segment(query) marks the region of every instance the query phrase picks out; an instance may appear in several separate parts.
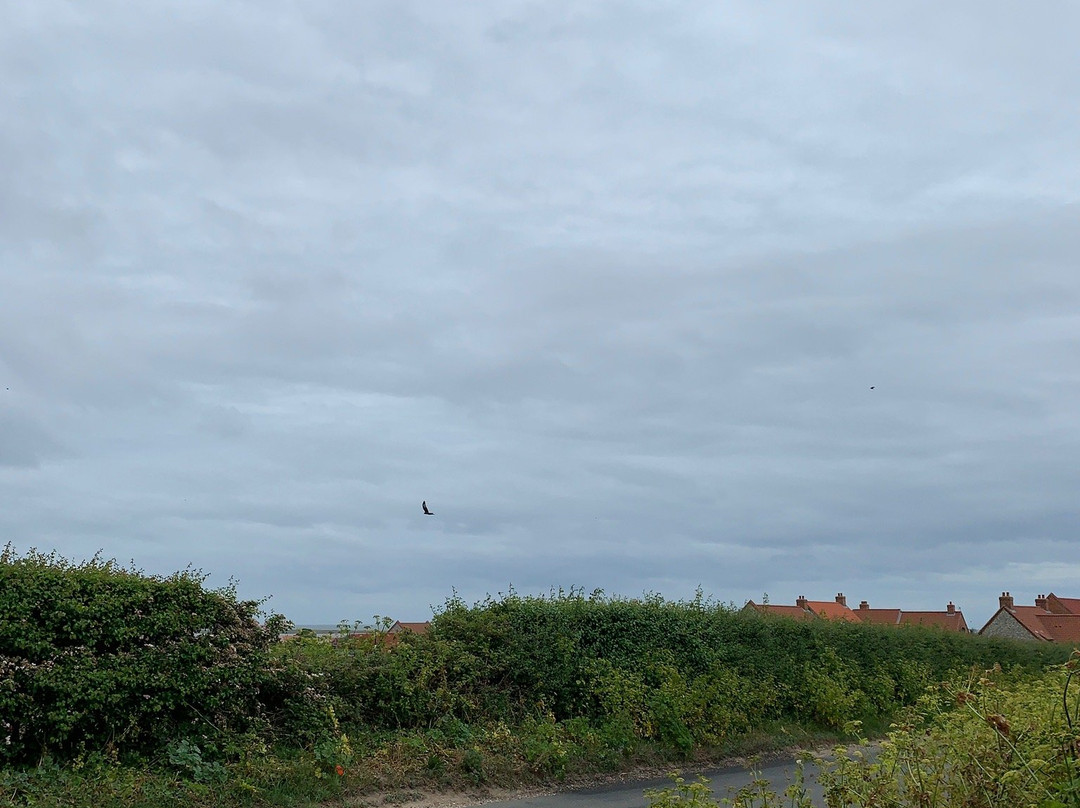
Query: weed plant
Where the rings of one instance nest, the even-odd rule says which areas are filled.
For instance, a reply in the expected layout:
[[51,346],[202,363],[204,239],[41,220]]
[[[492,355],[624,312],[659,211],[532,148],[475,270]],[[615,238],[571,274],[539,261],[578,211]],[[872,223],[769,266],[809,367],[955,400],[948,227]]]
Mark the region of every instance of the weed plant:
[[[1080,652],[1068,663],[1035,676],[1006,674],[996,667],[928,687],[916,704],[903,710],[884,740],[872,747],[864,737],[854,747],[838,746],[828,758],[808,754],[799,764],[794,782],[781,794],[751,766],[751,781],[731,798],[716,800],[705,777],[689,784],[675,772],[672,787],[646,791],[649,808],[780,808],[813,808],[802,774],[807,763],[817,769],[827,808],[1080,808],[1080,772],[1076,763],[1080,753],[1080,700],[1072,681],[1080,665]],[[859,730],[858,721],[850,729]]]

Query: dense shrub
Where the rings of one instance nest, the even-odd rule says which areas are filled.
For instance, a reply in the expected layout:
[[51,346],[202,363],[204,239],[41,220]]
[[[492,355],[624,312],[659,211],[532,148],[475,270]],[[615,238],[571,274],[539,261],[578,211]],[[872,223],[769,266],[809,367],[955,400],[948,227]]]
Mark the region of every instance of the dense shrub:
[[471,607],[452,599],[436,618],[428,644],[453,643],[480,666],[472,673],[473,701],[491,706],[495,700],[482,692],[486,685],[509,699],[499,717],[508,718],[542,703],[561,721],[583,715],[599,723],[617,717],[631,723],[637,735],[684,745],[683,725],[699,743],[715,742],[777,718],[838,729],[848,720],[886,717],[899,706],[913,703],[927,685],[966,667],[1021,666],[1034,670],[1066,660],[1070,649],[1054,645],[1004,641],[921,628],[897,628],[832,621],[803,622],[758,616],[704,601],[668,602],[657,596],[635,601],[561,591],[547,598],[508,596]]
[[700,745],[718,746],[777,721],[837,730],[853,719],[883,725],[898,707],[914,703],[928,685],[968,666],[1041,667],[1066,660],[1067,647],[1002,641],[919,628],[898,628],[825,621],[805,622],[761,617],[703,601],[667,602],[657,596],[635,601],[562,591],[546,598],[506,596],[470,607],[452,598],[435,618],[429,635],[407,637],[388,652],[369,640],[328,643],[310,639],[283,644],[275,653],[283,669],[311,684],[303,694],[295,690],[288,707],[311,728],[330,703],[345,724],[379,730],[428,729],[449,718],[469,724],[500,722],[517,727],[549,713],[555,722],[582,721],[631,745],[645,740],[682,757]]
[[264,627],[257,621],[258,603],[236,601],[234,590],[208,591],[201,586],[206,577],[190,571],[158,578],[96,558],[81,565],[32,551],[19,558],[8,545],[0,558],[0,763],[36,762],[48,754],[62,760],[86,750],[111,749],[118,753],[155,751],[183,737],[233,735],[259,728],[262,712],[259,689],[267,684],[269,651],[277,638],[279,619]]

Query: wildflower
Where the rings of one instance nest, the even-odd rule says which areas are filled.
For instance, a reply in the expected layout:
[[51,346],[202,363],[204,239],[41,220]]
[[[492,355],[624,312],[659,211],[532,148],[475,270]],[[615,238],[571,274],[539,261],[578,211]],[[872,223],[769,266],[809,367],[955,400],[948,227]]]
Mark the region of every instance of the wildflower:
[[345,770],[342,765],[338,764],[335,768],[336,772],[339,777],[344,775],[345,774]]

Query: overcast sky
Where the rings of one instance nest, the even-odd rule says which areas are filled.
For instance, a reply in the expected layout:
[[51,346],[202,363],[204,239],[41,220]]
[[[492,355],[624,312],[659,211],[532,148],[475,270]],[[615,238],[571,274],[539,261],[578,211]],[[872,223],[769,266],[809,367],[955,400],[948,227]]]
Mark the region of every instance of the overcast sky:
[[692,597],[696,586],[721,601],[865,598],[874,606],[940,610],[952,599],[978,629],[1008,588],[1021,604],[1046,591],[1080,597],[1080,56],[1080,5],[991,2],[466,2],[13,0],[0,12],[0,540],[84,559],[98,551],[156,574],[193,566],[300,623],[427,618],[455,590],[464,598],[574,586],[628,596]]

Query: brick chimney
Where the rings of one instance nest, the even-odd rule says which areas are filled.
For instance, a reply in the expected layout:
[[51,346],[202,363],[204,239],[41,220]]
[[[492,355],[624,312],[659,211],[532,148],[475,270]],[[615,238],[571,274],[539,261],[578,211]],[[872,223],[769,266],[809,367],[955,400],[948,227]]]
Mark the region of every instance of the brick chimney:
[[804,595],[799,595],[796,601],[796,606],[802,609],[808,609],[808,602]]
[[954,603],[950,601],[947,605],[946,612],[951,615],[956,613],[956,611]]
[[846,607],[847,605],[846,601],[846,597],[841,592],[836,595],[835,601],[839,604]]
[[869,610],[870,607],[868,601],[864,600],[862,600],[859,605],[859,609],[862,610]]
[[1014,602],[1013,598],[1009,592],[1004,591],[999,598],[999,607],[1001,608],[1012,609],[1014,606]]
[[1047,599],[1045,595],[1041,594],[1035,599],[1035,606],[1040,609],[1047,610]]

